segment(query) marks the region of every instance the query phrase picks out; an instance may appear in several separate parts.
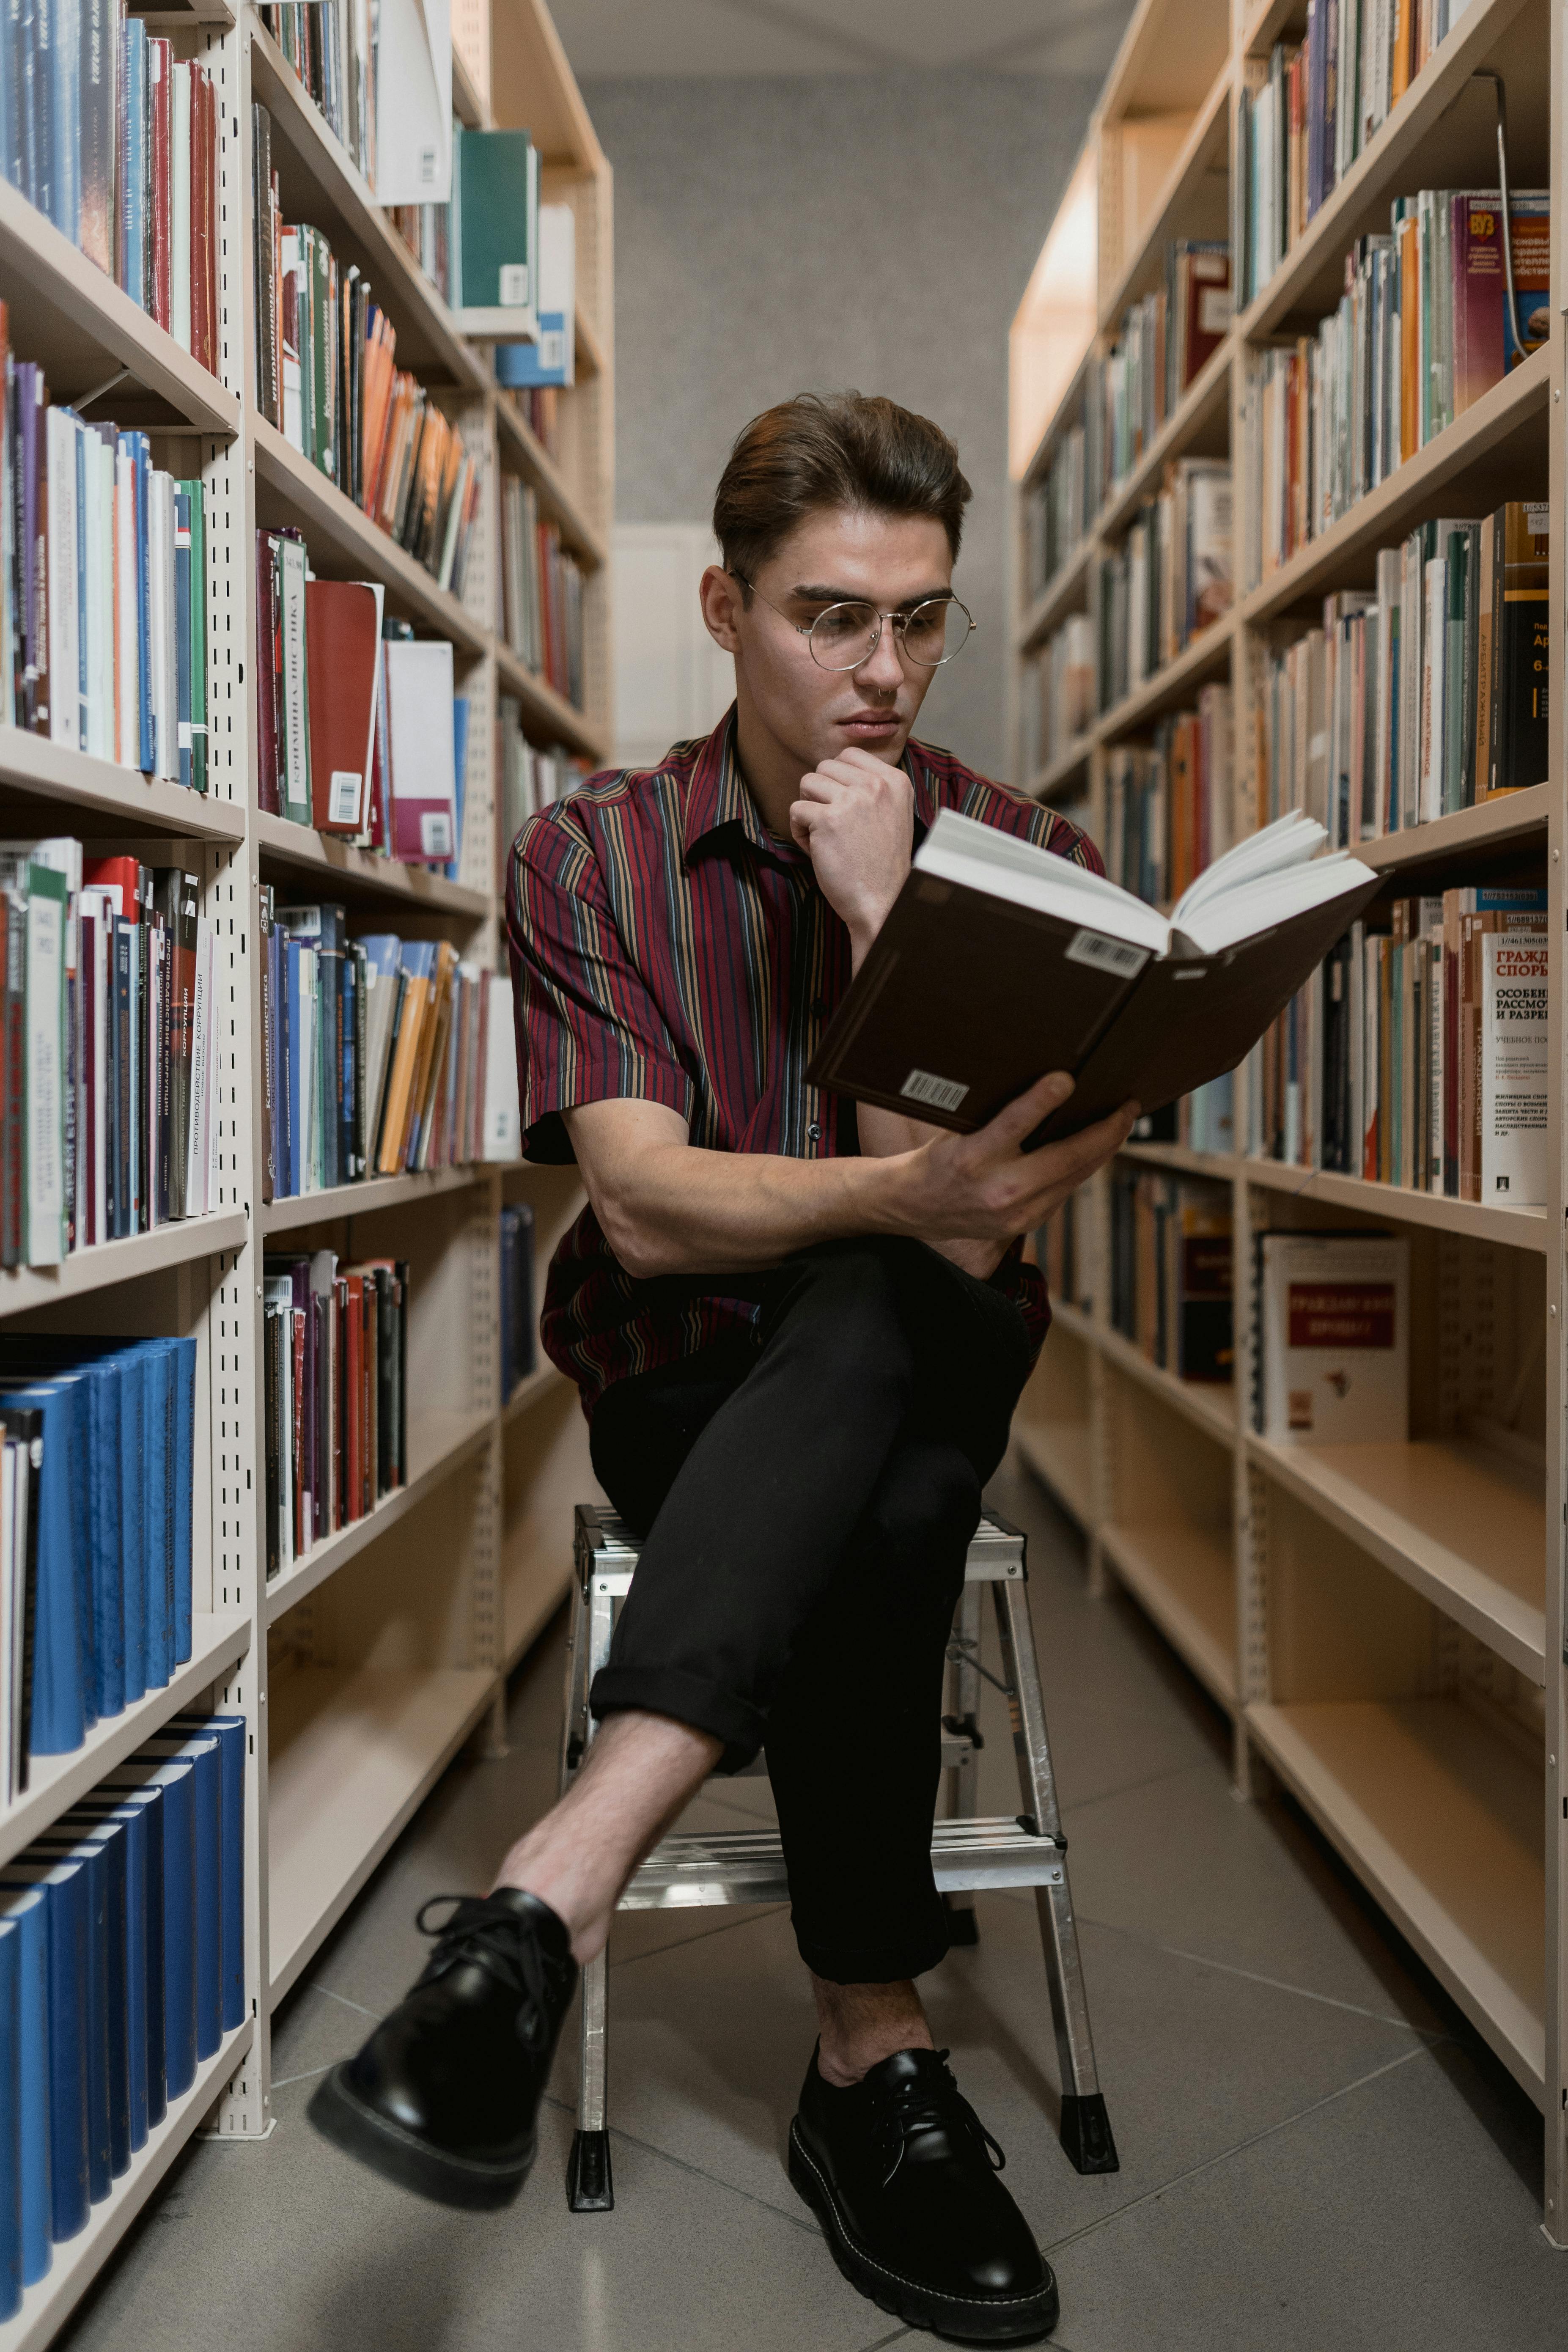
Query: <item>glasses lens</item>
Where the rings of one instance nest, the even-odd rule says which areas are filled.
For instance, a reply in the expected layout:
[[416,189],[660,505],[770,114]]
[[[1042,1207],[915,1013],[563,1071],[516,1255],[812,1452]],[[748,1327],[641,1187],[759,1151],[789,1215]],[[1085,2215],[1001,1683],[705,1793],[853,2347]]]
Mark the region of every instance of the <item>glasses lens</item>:
[[812,626],[809,640],[811,653],[819,666],[835,671],[855,668],[869,657],[877,638],[879,619],[875,609],[868,604],[855,602],[834,604],[822,613]]
[[954,599],[932,600],[915,608],[909,616],[903,633],[904,648],[909,658],[919,666],[936,667],[949,660],[962,649],[970,633],[970,618],[964,607]]

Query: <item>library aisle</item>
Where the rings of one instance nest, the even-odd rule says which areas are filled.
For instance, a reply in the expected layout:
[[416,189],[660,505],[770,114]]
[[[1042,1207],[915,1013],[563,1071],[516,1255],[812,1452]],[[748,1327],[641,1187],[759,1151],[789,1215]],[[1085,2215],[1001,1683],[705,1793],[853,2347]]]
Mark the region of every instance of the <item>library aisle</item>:
[[[1027,1529],[1045,1689],[1058,1764],[1099,2053],[1124,2168],[1110,2178],[1076,2175],[1055,2139],[1056,2063],[1031,1896],[981,1897],[980,1940],[929,1977],[934,2032],[1008,2156],[1006,2178],[1059,2274],[1058,2352],[1197,2352],[1267,2343],[1269,2352],[1533,2351],[1561,2339],[1561,2264],[1537,2228],[1542,2147],[1537,2112],[1289,1801],[1242,1807],[1229,1791],[1229,1727],[1128,1601],[1087,1599],[1082,1542],[1024,1472],[998,1478],[991,1500]],[[841,2280],[785,2176],[781,2153],[815,2027],[783,1910],[622,1916],[611,1942],[615,2212],[574,2219],[562,2191],[575,2084],[564,2045],[542,2118],[540,2164],[516,2208],[495,2217],[467,2217],[418,2204],[335,2158],[301,2120],[319,2073],[354,2048],[422,1962],[411,1916],[425,1896],[472,1882],[552,1793],[563,1628],[559,1620],[510,1684],[507,1761],[458,1764],[303,1975],[273,2024],[275,2135],[260,2147],[198,2144],[174,2171],[153,2226],[128,2245],[60,2342],[63,2352],[163,2352],[171,2312],[192,2312],[227,2352],[319,2344],[341,2352],[511,2352],[521,2344],[601,2352],[859,2352],[932,2340],[881,2318]],[[684,1825],[721,1828],[769,1805],[765,1780],[710,1784]],[[1013,1788],[1002,1703],[987,1691],[981,1804],[1003,1811]]]

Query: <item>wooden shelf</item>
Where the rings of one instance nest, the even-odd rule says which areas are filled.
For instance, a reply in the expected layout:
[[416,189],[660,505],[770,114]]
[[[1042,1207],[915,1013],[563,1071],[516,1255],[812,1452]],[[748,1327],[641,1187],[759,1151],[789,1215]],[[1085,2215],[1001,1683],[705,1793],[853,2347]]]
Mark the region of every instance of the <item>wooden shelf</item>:
[[428,382],[483,394],[490,382],[488,362],[465,341],[438,290],[376,203],[375,196],[250,6],[247,5],[252,96],[266,107],[272,121],[271,161],[279,175],[285,220],[308,220],[324,234],[341,268],[357,264],[396,332],[395,363]]
[[1199,1528],[1167,1525],[1107,1525],[1097,1529],[1098,1538],[1115,1571],[1186,1664],[1221,1706],[1233,1709],[1238,1696],[1236,1661],[1236,1602],[1228,1530],[1219,1535]]
[[508,393],[500,389],[496,395],[495,406],[503,471],[521,473],[534,488],[542,511],[558,524],[564,541],[589,569],[603,569],[608,562],[608,551],[603,537],[586,517],[556,465]]
[[605,355],[596,329],[580,300],[574,312],[575,363],[577,372],[582,375],[592,377],[605,374],[606,365]]
[[1090,368],[1098,355],[1098,339],[1092,338],[1050,417],[1039,436],[1019,479],[1025,490],[1037,486],[1046,471],[1056,443],[1061,433],[1078,422]]
[[454,42],[452,52],[453,106],[455,113],[468,129],[481,130],[492,127],[488,106],[481,98],[466,64],[459,47]]
[[[1312,540],[1241,600],[1240,615],[1247,624],[1257,625],[1333,586],[1372,583],[1377,549],[1399,539],[1436,503],[1446,488],[1525,430],[1539,430],[1540,478],[1544,482],[1552,352],[1544,347],[1475,402],[1457,421],[1363,497],[1320,537]],[[1502,495],[1508,487],[1500,479],[1492,485]]]
[[1092,531],[1074,549],[1027,609],[1015,638],[1017,652],[1031,652],[1070,614],[1085,608],[1091,562],[1095,550]]
[[1502,1656],[1539,1687],[1545,1680],[1543,1478],[1506,1456],[1464,1439],[1313,1446],[1277,1444],[1248,1433],[1248,1454],[1278,1482]]
[[1353,855],[1379,871],[1392,871],[1516,843],[1522,845],[1530,835],[1541,833],[1540,850],[1545,855],[1544,829],[1550,817],[1550,787],[1543,783],[1523,788],[1421,824],[1354,845]]
[[190,2089],[169,2104],[164,2116],[113,2184],[110,2196],[90,2207],[86,2225],[75,2237],[53,2246],[50,2271],[26,2291],[20,2311],[0,2326],[0,2352],[43,2352],[105,2264],[250,2051],[257,2028],[249,2017],[224,2038],[215,2054],[199,2063]]
[[140,772],[72,750],[20,728],[0,725],[0,786],[58,808],[64,819],[84,835],[146,831],[171,837],[233,845],[245,836],[245,813],[242,805],[143,776]]
[[487,1669],[347,1669],[301,1665],[279,1679],[272,1694],[268,1768],[269,1855],[269,1998],[274,2006],[288,1991],[489,1706],[498,1684]]
[[263,866],[286,866],[321,878],[318,887],[353,898],[384,900],[408,908],[462,916],[476,923],[488,919],[493,908],[488,894],[468,889],[427,868],[410,866],[298,824],[280,816],[258,810],[251,822]]
[[1163,282],[1164,247],[1176,236],[1182,215],[1190,205],[1204,176],[1217,169],[1228,177],[1231,70],[1227,57],[1194,117],[1189,133],[1173,165],[1139,243],[1100,308],[1100,331],[1109,338],[1119,331],[1126,308],[1145,287],[1144,278],[1152,286],[1152,266],[1157,263]]
[[1521,2085],[1540,2105],[1546,2105],[1543,1964],[1545,1936],[1542,1774],[1475,1714],[1452,1698],[1255,1705],[1247,1709],[1247,1727],[1282,1779],[1440,1979]]
[[1199,685],[1229,666],[1233,625],[1232,615],[1226,613],[1192,640],[1179,655],[1100,718],[1095,730],[1095,743],[1105,746],[1149,723],[1190,697]]
[[19,1267],[0,1273],[0,1318],[48,1306],[223,1252],[243,1248],[249,1236],[249,1221],[244,1211],[225,1211],[163,1224],[148,1233],[80,1250],[53,1266]]
[[1196,110],[1204,104],[1214,74],[1227,46],[1223,31],[1215,47],[1211,47],[1213,27],[1194,13],[1186,0],[1138,0],[1109,72],[1097,111],[1102,118],[1113,121],[1163,110]]
[[1119,1156],[1147,1164],[1219,1181],[1232,1181],[1243,1164],[1232,1156],[1198,1151],[1176,1143],[1131,1142],[1121,1147]]
[[1087,1420],[1052,1421],[1026,1418],[1022,1408],[1013,1424],[1013,1437],[1026,1465],[1052,1491],[1071,1516],[1088,1529],[1091,1520],[1090,1432]]
[[1093,733],[1082,736],[1037,774],[1025,787],[1027,796],[1047,803],[1070,796],[1069,789],[1088,770],[1094,741]]
[[1433,140],[1432,165],[1438,167],[1446,131],[1442,120],[1478,67],[1484,64],[1529,0],[1471,0],[1458,26],[1442,43],[1287,256],[1274,278],[1242,314],[1238,323],[1243,340],[1256,340],[1279,330],[1289,319],[1328,311],[1342,291],[1343,255],[1367,228],[1388,232],[1388,203],[1394,194],[1436,183],[1419,176],[1423,143]]
[[1236,1391],[1233,1384],[1191,1382],[1153,1363],[1137,1346],[1111,1328],[1094,1327],[1093,1340],[1111,1364],[1165,1402],[1218,1444],[1229,1448],[1235,1445],[1237,1432]]
[[390,1493],[363,1517],[322,1538],[310,1550],[266,1585],[266,1617],[270,1626],[409,1512],[487,1442],[494,1430],[494,1416],[488,1412],[432,1412],[410,1413],[408,1427],[409,1477],[404,1486]]
[[339,1219],[358,1217],[389,1208],[411,1205],[452,1192],[468,1189],[484,1179],[487,1171],[482,1164],[461,1165],[381,1177],[299,1195],[278,1198],[259,1209],[261,1229],[268,1237]]
[[549,742],[558,742],[601,763],[610,756],[607,740],[585,715],[542,678],[528,669],[505,644],[497,639],[495,656],[501,691],[514,696],[522,707],[524,723]]
[[[197,1612],[193,1619],[192,1657],[175,1669],[170,1682],[113,1716],[100,1720],[80,1748],[62,1756],[35,1757],[29,1762],[30,1786],[11,1807],[0,1810],[0,1864],[8,1861],[157,1731],[169,1717],[189,1706],[249,1648],[251,1627],[248,1615],[236,1613],[215,1616]],[[6,2341],[0,2327],[0,2347]]]
[[0,277],[8,308],[10,345],[16,356],[42,364],[52,401],[80,400],[123,367],[129,379],[104,394],[112,404],[94,411],[122,424],[176,430],[182,427],[232,439],[240,430],[240,402],[8,183],[0,182]]
[[548,1395],[554,1393],[566,1378],[552,1363],[543,1362],[521,1378],[511,1394],[501,1407],[500,1417],[503,1428],[525,1416]]
[[1241,38],[1241,52],[1244,57],[1267,56],[1292,25],[1301,26],[1305,18],[1305,0],[1261,0],[1261,5],[1253,10],[1244,25]]
[[1231,368],[1237,349],[1234,335],[1228,333],[1203,367],[1176,407],[1126,477],[1115,487],[1102,509],[1095,529],[1100,537],[1115,537],[1131,524],[1140,505],[1157,488],[1167,463],[1179,457],[1223,416],[1227,445]]
[[263,418],[253,422],[258,492],[258,520],[264,525],[280,520],[294,523],[303,531],[312,571],[322,576],[377,580],[384,585],[388,607],[452,642],[460,653],[477,656],[486,651],[486,635],[456,596],[440,587],[433,576]]
[[1321,1171],[1310,1171],[1275,1160],[1249,1158],[1239,1163],[1247,1181],[1266,1190],[1298,1198],[1324,1202],[1386,1220],[1458,1233],[1543,1254],[1549,1247],[1547,1217],[1544,1208],[1508,1208],[1459,1201],[1445,1196]]

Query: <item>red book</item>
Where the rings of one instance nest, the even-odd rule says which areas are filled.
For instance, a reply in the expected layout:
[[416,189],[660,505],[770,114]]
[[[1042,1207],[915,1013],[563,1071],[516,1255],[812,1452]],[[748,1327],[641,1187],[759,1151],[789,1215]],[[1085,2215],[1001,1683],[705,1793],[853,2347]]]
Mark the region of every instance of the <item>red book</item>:
[[140,921],[143,868],[135,857],[118,856],[83,860],[83,887],[114,890],[118,895],[120,918],[129,923]]
[[280,647],[276,563],[272,538],[264,530],[256,531],[257,728],[258,731],[258,803],[262,812],[281,814],[278,773],[278,734]]
[[149,165],[149,216],[152,253],[152,316],[165,331],[172,327],[171,283],[170,278],[173,152],[173,43],[165,38],[149,38],[148,50],[151,131]]
[[321,832],[357,835],[366,828],[375,725],[380,639],[380,600],[374,589],[364,583],[311,580],[306,585],[306,623],[312,823]]
[[190,230],[191,281],[190,315],[192,356],[210,373],[214,369],[208,291],[211,275],[212,243],[210,233],[211,175],[209,166],[208,121],[213,96],[205,69],[193,62],[190,77]]

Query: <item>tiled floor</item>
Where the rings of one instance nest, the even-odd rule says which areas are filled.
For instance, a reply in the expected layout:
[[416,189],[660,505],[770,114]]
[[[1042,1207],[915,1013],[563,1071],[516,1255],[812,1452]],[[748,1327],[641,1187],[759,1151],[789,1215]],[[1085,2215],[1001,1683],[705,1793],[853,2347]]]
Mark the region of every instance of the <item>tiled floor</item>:
[[[1123,2169],[1080,2179],[1055,2143],[1055,2057],[1030,1897],[996,1895],[981,1906],[982,1939],[926,1980],[933,2021],[963,2085],[1008,2152],[1008,2179],[1059,2273],[1066,2352],[1541,2352],[1568,2345],[1568,2265],[1539,2234],[1541,2126],[1534,2112],[1290,1808],[1235,1801],[1223,1724],[1130,1603],[1087,1600],[1077,1538],[1033,1485],[1004,1479],[995,1499],[1031,1530],[1035,1606],[1101,2070]],[[781,1910],[626,1918],[611,1948],[614,2215],[574,2220],[562,2194],[574,2068],[563,2052],[537,2171],[519,2206],[501,2217],[458,2218],[383,2186],[323,2147],[302,2121],[311,2084],[403,1990],[420,1960],[411,1916],[426,1894],[479,1885],[512,1832],[546,1803],[553,1782],[560,1628],[517,1681],[510,1760],[455,1767],[289,2003],[274,2043],[277,2131],[264,2147],[196,2146],[76,2323],[70,2352],[142,2352],[201,2341],[260,2352],[859,2352],[916,2341],[843,2284],[782,2170],[781,2151],[812,2034],[809,1997]],[[768,1807],[765,1780],[719,1783],[693,1812],[715,1825]],[[1005,1738],[986,1748],[984,1808],[1014,1808]]]

